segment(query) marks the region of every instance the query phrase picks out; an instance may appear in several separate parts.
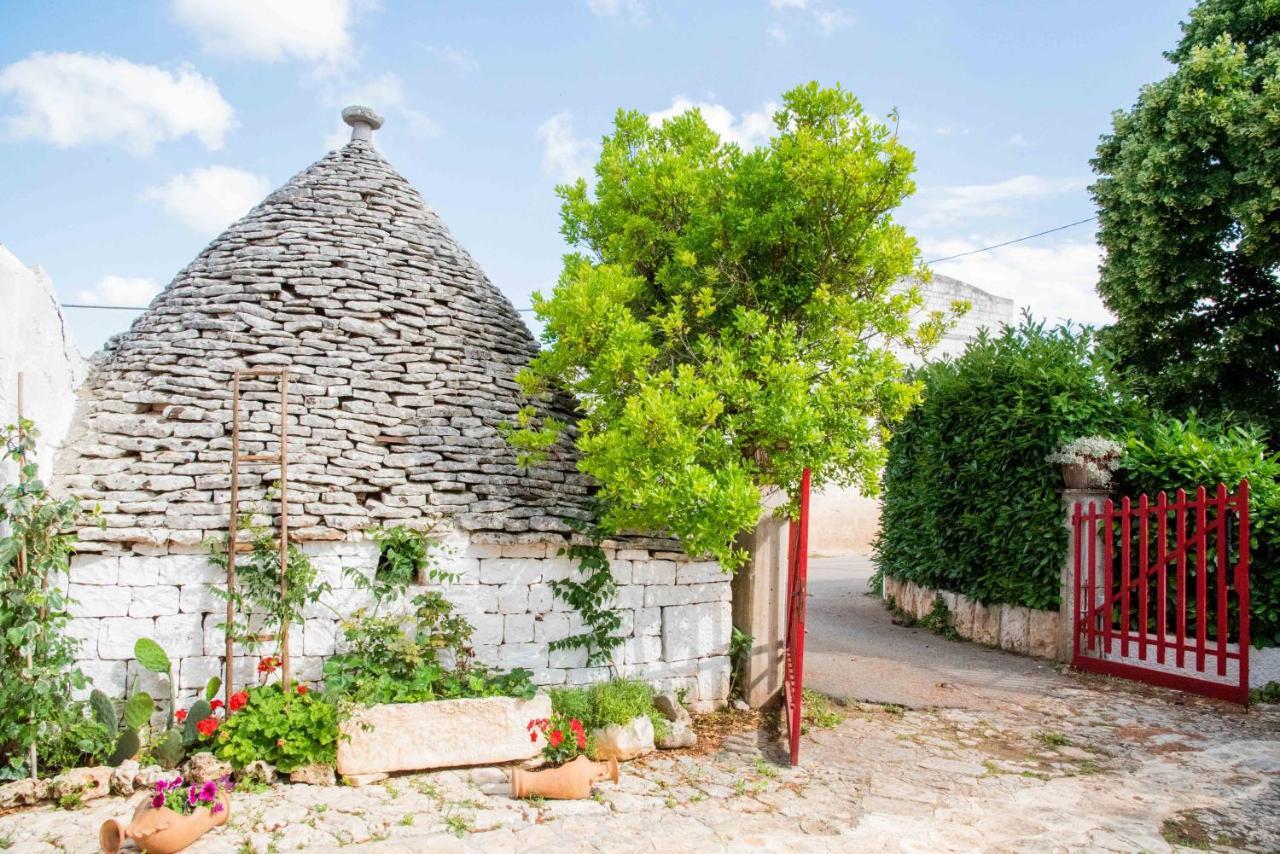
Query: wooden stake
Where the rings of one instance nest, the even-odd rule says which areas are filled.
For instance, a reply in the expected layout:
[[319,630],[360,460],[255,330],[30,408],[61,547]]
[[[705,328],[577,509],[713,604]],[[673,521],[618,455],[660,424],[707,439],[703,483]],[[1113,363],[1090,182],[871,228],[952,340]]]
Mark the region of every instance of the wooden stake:
[[[288,567],[288,525],[287,418],[289,373],[283,369],[280,376],[280,422],[279,445],[280,485],[280,548],[281,598],[282,604],[286,601],[288,593],[287,571]],[[289,650],[289,615],[285,613],[281,622],[279,640],[282,669],[282,689],[287,694],[290,688],[291,674],[291,666]]]
[[234,691],[234,632],[235,608],[233,597],[236,580],[236,560],[238,537],[238,504],[239,430],[240,374],[237,370],[233,375],[231,425],[232,431],[230,499],[230,517],[228,535],[227,574],[227,606],[225,636],[225,659],[224,702],[227,709],[231,709],[231,696]]
[[[17,410],[19,455],[17,463],[19,468],[18,481],[20,486],[25,486],[26,480],[25,465],[26,467],[24,415],[24,372],[17,372]],[[38,776],[38,756],[37,745],[34,738],[30,744],[28,757],[30,777],[35,780]],[[28,557],[24,537],[17,558],[17,569],[19,576],[26,576],[28,568]],[[34,682],[32,640],[27,646],[25,657],[28,678]],[[36,725],[34,708],[29,722],[33,733]]]

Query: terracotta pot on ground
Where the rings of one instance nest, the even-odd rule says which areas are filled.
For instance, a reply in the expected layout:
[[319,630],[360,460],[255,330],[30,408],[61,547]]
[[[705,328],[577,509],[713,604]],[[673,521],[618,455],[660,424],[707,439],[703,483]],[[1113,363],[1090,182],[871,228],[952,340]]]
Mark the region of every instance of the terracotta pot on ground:
[[608,779],[616,783],[620,777],[617,759],[610,759],[606,762],[594,762],[581,755],[570,762],[557,768],[538,771],[526,771],[522,769],[513,769],[511,777],[512,796],[516,798],[538,796],[549,799],[582,799],[588,797],[593,783]]
[[230,802],[225,793],[219,793],[218,798],[224,809],[217,813],[206,807],[201,807],[189,815],[183,815],[167,808],[152,808],[149,798],[143,800],[127,825],[116,819],[108,819],[100,828],[100,846],[105,854],[117,854],[128,840],[133,840],[138,847],[149,854],[172,854],[186,848],[209,830],[225,823],[230,815]]

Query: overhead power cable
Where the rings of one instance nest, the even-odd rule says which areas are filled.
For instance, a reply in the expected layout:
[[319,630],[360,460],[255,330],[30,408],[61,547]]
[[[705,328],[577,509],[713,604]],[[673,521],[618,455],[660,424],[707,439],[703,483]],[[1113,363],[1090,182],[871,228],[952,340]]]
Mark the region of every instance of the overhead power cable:
[[[926,261],[927,265],[936,264],[989,251],[1022,242],[1077,226],[1095,220],[1097,216],[1091,216],[1077,221],[1000,243]],[[112,310],[134,311],[145,311],[147,307],[64,303],[63,308]],[[522,313],[533,312],[533,308],[521,308],[515,310]]]
[[1070,223],[1001,243],[926,261],[927,266],[989,251],[1060,231],[1080,225],[1097,219],[1096,215]]

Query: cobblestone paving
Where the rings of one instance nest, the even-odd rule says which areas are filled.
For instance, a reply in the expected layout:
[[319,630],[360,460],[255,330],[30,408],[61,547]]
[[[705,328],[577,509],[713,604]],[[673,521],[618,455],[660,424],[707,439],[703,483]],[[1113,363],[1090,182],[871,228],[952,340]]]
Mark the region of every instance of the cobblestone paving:
[[[504,770],[493,768],[404,776],[365,788],[290,786],[236,795],[233,820],[189,849],[192,853],[290,851],[575,851],[729,850],[796,851],[1168,851],[1188,847],[1280,851],[1280,707],[1258,707],[1246,714],[1229,707],[1097,679],[1067,679],[1064,687],[1037,701],[996,710],[912,709],[858,704],[841,709],[846,720],[831,729],[814,728],[804,739],[802,768],[780,766],[781,746],[762,731],[739,732],[706,755],[659,755],[626,765],[621,783],[600,785],[594,801],[533,803],[510,800]],[[97,800],[74,812],[42,807],[0,817],[0,840],[22,852],[95,851],[96,828],[106,816],[128,814],[139,796]]]

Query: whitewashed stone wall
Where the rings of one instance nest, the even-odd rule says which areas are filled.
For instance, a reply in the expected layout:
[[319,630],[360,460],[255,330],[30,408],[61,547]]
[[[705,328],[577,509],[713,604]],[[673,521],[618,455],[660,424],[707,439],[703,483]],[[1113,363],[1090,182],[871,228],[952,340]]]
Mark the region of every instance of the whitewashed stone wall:
[[[24,373],[24,415],[35,423],[41,434],[38,440],[36,460],[44,477],[51,476],[55,451],[61,445],[71,423],[76,401],[75,391],[87,374],[89,367],[76,348],[49,278],[40,267],[28,268],[4,246],[0,244],[0,297],[4,302],[4,311],[0,313],[0,424],[14,424],[17,413],[17,374]],[[10,466],[0,464],[0,482],[17,475]]]
[[[80,668],[104,691],[116,697],[141,688],[161,700],[168,690],[133,660],[134,642],[143,636],[156,639],[177,663],[180,697],[193,698],[208,679],[223,670],[225,604],[208,589],[226,578],[203,554],[85,556],[74,559],[69,578],[74,617],[68,630],[81,644]],[[684,689],[694,710],[709,710],[724,703],[729,691],[730,582],[717,563],[693,561],[683,554],[622,546],[605,549],[619,588],[615,603],[622,617],[621,634],[627,639],[614,655],[617,675],[638,677],[664,688]],[[442,568],[460,574],[460,581],[440,588],[476,629],[473,639],[478,659],[503,669],[528,668],[539,685],[583,684],[610,678],[612,667],[586,667],[585,650],[549,651],[549,643],[582,631],[581,615],[553,595],[549,582],[577,573],[576,561],[557,556],[558,543],[474,544],[457,535],[442,544]],[[295,676],[306,681],[319,681],[324,658],[342,649],[340,619],[371,601],[343,575],[343,567],[355,567],[370,575],[377,563],[377,545],[367,542],[309,543],[304,548],[334,592],[307,609],[305,623],[290,630]],[[246,655],[237,661],[238,678],[254,680],[257,657]]]

